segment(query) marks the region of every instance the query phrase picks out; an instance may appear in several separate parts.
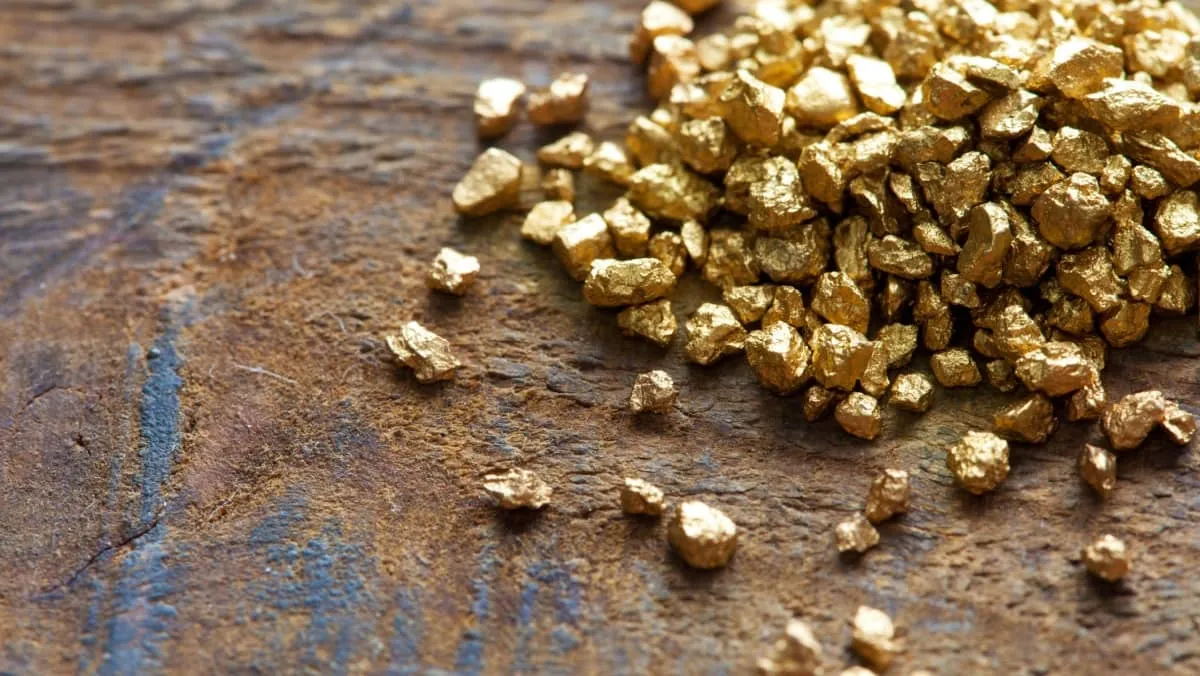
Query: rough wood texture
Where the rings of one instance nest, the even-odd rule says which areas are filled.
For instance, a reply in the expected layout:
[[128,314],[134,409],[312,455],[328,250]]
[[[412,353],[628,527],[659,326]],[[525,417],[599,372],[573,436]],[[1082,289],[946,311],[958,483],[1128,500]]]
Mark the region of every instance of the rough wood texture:
[[[1047,447],[1016,447],[1012,476],[997,494],[978,500],[955,489],[942,461],[944,446],[972,426],[986,426],[999,399],[982,391],[941,395],[928,417],[889,416],[882,440],[871,445],[799,419],[796,401],[764,394],[740,359],[702,370],[618,334],[612,313],[588,308],[549,252],[518,241],[516,214],[464,224],[451,214],[449,190],[477,152],[468,102],[480,77],[508,73],[540,86],[562,67],[582,68],[595,77],[591,131],[615,138],[644,100],[623,44],[641,0],[399,2],[206,0],[19,0],[0,7],[0,556],[0,671],[19,673],[292,672],[373,673],[743,673],[794,612],[809,618],[838,666],[849,663],[847,617],[864,601],[893,613],[908,649],[891,673],[926,667],[944,673],[1196,673],[1200,668],[1200,505],[1195,454],[1160,439],[1121,458],[1119,486],[1109,502],[1099,503],[1075,477],[1075,456],[1094,428],[1068,424]],[[674,499],[697,495],[726,509],[743,529],[742,546],[729,569],[707,574],[686,571],[666,547],[660,524],[621,516],[615,497],[625,474],[652,479]],[[1200,385],[1194,320],[1160,325],[1143,348],[1113,354],[1107,381],[1115,394],[1157,385],[1195,412]],[[915,510],[883,528],[884,543],[858,562],[836,557],[832,526],[861,506],[871,471],[890,466],[914,471]],[[415,317],[451,340],[467,364],[453,384],[423,388],[390,364],[380,335]],[[498,516],[478,489],[481,475],[513,464],[535,469],[558,488],[552,509],[531,518]],[[1102,530],[1128,538],[1138,559],[1131,580],[1115,589],[1089,582],[1077,560],[1080,544]],[[477,290],[462,300],[433,296],[422,287],[425,264],[444,243],[481,256],[484,268]],[[665,419],[631,419],[623,405],[636,372],[666,368],[683,387],[680,410]],[[523,125],[501,143],[528,160],[544,136]],[[584,184],[580,210],[600,208],[613,192]],[[683,312],[715,293],[694,280],[684,286]]]

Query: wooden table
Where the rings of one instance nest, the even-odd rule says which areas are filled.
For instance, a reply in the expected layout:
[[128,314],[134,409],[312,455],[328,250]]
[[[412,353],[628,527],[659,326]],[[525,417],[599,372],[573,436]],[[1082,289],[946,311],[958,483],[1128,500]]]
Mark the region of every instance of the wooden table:
[[[766,395],[739,358],[705,369],[619,334],[612,312],[589,308],[549,252],[518,239],[519,214],[460,223],[448,195],[478,150],[468,105],[480,77],[505,74],[542,86],[561,69],[583,69],[595,79],[588,131],[614,140],[647,102],[623,46],[641,0],[493,1],[16,0],[0,8],[0,371],[0,671],[16,673],[745,673],[793,613],[808,617],[827,649],[830,668],[849,664],[847,619],[861,602],[893,613],[908,649],[890,673],[925,667],[946,674],[1196,673],[1200,668],[1200,509],[1196,455],[1155,438],[1121,459],[1118,490],[1102,503],[1077,481],[1074,459],[1095,428],[1067,424],[1046,447],[1015,447],[1011,478],[992,496],[976,499],[955,488],[943,463],[943,448],[967,429],[986,427],[1001,398],[986,391],[940,392],[934,412],[920,418],[890,413],[879,442],[852,441],[831,423],[804,424],[795,399]],[[667,549],[661,523],[622,517],[615,503],[617,484],[627,474],[648,478],[676,500],[698,496],[728,511],[742,530],[741,548],[727,570],[691,572]],[[1114,394],[1159,386],[1195,413],[1200,385],[1195,318],[1161,324],[1142,348],[1112,354],[1106,381]],[[886,466],[914,472],[915,510],[882,528],[883,544],[856,562],[835,555],[831,528],[860,507],[872,472]],[[380,338],[412,318],[452,340],[466,366],[450,385],[420,386],[391,363]],[[499,516],[478,487],[485,472],[512,466],[534,468],[557,488],[552,507],[534,516]],[[1136,555],[1135,573],[1116,588],[1090,582],[1077,560],[1081,543],[1102,531],[1128,538]],[[459,301],[424,289],[424,267],[443,244],[481,256],[484,270],[476,290]],[[683,387],[678,412],[661,419],[632,418],[623,405],[636,373],[664,367]],[[535,147],[555,137],[522,124],[500,144],[532,162]],[[579,211],[601,209],[614,193],[583,181]],[[715,291],[692,278],[681,292],[681,316]]]

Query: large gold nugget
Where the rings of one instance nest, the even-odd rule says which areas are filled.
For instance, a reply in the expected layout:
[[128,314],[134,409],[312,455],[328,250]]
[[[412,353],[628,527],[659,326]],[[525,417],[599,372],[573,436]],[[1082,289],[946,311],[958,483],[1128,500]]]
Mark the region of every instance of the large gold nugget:
[[481,216],[516,205],[519,198],[523,168],[520,160],[507,152],[496,148],[490,148],[477,157],[465,176],[455,187],[452,194],[452,200],[457,213],[470,216]]
[[955,477],[960,486],[972,493],[979,495],[993,490],[1007,477],[1009,470],[1009,452],[1008,443],[993,433],[971,431],[949,449],[946,459],[947,466]]
[[726,566],[737,548],[737,528],[733,521],[720,510],[699,501],[687,501],[677,506],[673,512],[668,525],[668,539],[671,546],[689,566],[701,569],[711,569]]

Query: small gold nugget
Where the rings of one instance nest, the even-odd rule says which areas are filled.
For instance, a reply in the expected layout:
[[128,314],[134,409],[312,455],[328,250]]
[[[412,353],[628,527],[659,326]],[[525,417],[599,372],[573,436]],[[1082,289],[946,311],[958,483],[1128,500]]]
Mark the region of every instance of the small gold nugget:
[[759,676],[817,676],[821,673],[823,656],[821,646],[808,624],[797,618],[793,618],[788,622],[784,635],[776,641],[766,655],[756,662]]
[[568,201],[552,200],[537,203],[528,213],[521,228],[520,232],[523,237],[541,245],[549,245],[553,243],[556,235],[562,228],[576,220],[573,205]]
[[742,325],[727,306],[704,302],[685,323],[687,338],[685,353],[690,361],[703,365],[711,364],[723,357],[743,351],[748,335]]
[[761,330],[751,332],[745,342],[745,350],[751,367],[764,387],[779,394],[789,394],[796,391],[810,379],[810,350],[794,327],[782,322],[777,322]]
[[1096,368],[1087,358],[1079,346],[1071,342],[1053,341],[1027,353],[1015,362],[1015,373],[1025,386],[1031,390],[1043,392],[1052,397],[1063,396],[1094,383],[1099,379]]
[[668,539],[671,546],[690,566],[701,569],[711,569],[725,566],[733,555],[737,546],[737,528],[733,521],[720,510],[699,501],[687,501],[678,505],[672,513],[668,526]]
[[528,98],[528,116],[533,123],[539,125],[573,124],[582,120],[587,110],[588,102],[587,96],[589,79],[586,74],[564,73],[554,80],[547,89],[536,92]]
[[614,258],[616,253],[607,224],[599,214],[593,213],[579,220],[561,227],[555,234],[551,248],[572,277],[578,281],[583,281],[589,276],[594,260]]
[[1127,575],[1131,567],[1131,557],[1125,543],[1121,540],[1111,535],[1106,534],[1085,546],[1081,552],[1082,559],[1089,573],[1101,579],[1111,583],[1119,581]]
[[664,513],[665,505],[665,499],[662,490],[643,480],[635,478],[625,478],[620,494],[620,504],[624,513],[634,515],[642,515],[659,516]]
[[503,473],[484,476],[484,490],[497,500],[498,505],[503,509],[510,510],[522,508],[541,509],[549,503],[553,492],[552,488],[531,471],[519,468],[515,468]]
[[889,402],[892,406],[908,411],[919,413],[927,412],[932,404],[934,392],[934,385],[932,380],[928,375],[921,373],[906,373],[897,376],[891,387]]
[[871,523],[878,523],[888,519],[895,515],[908,512],[911,495],[911,489],[909,475],[907,471],[892,469],[886,469],[873,480],[868,492],[864,514]]
[[839,553],[854,552],[861,554],[878,544],[880,540],[880,535],[873,525],[861,513],[855,513],[852,517],[838,524],[835,529],[835,541]]
[[652,302],[624,309],[617,316],[618,325],[624,335],[641,337],[661,347],[669,347],[678,326],[671,307],[671,302],[666,299],[660,299]]
[[659,0],[652,0],[642,11],[633,36],[630,42],[630,58],[636,64],[644,63],[650,53],[651,46],[655,38],[661,35],[674,35],[683,36],[692,32],[694,23],[690,16],[673,4]]
[[1045,395],[1035,393],[997,412],[994,418],[994,430],[998,435],[1007,439],[1036,444],[1044,443],[1056,428],[1057,424],[1052,403]]
[[399,334],[387,335],[385,341],[389,349],[401,364],[413,370],[415,376],[420,383],[427,383],[452,379],[455,371],[462,364],[452,353],[449,342],[425,328],[415,321],[410,321],[402,327]]
[[1082,479],[1102,497],[1107,497],[1116,486],[1116,455],[1104,449],[1091,444],[1085,444],[1084,449],[1079,458],[1079,471]]
[[637,375],[630,395],[629,402],[631,411],[635,413],[650,412],[663,414],[671,412],[675,404],[678,392],[670,375],[660,369]]
[[569,169],[581,169],[586,159],[594,153],[595,143],[589,135],[583,132],[576,131],[568,134],[556,141],[540,148],[537,152],[537,158],[542,164]]
[[895,639],[895,628],[891,619],[884,611],[861,605],[857,610],[852,625],[852,649],[875,668],[881,671],[886,670],[900,649]]
[[655,258],[640,258],[629,260],[602,259],[592,261],[590,271],[583,285],[583,295],[588,302],[599,307],[621,307],[646,303],[664,297],[675,289],[676,277],[662,262]]
[[516,205],[519,199],[523,167],[519,159],[507,152],[497,148],[489,148],[476,158],[466,175],[454,188],[452,198],[456,211],[463,215],[479,217]]
[[877,437],[882,428],[882,419],[878,401],[869,395],[858,392],[851,392],[835,409],[834,416],[839,425],[849,434],[867,440],[871,440]]
[[947,466],[962,487],[972,493],[979,495],[993,490],[1007,477],[1009,470],[1009,452],[1008,443],[993,433],[970,431],[965,434],[961,441],[951,446],[946,457]]
[[1151,390],[1126,396],[1107,408],[1101,419],[1103,428],[1115,451],[1129,450],[1138,447],[1155,427],[1161,425],[1175,444],[1183,445],[1189,443],[1196,430],[1195,417],[1173,402],[1167,401],[1161,391]]
[[972,387],[979,384],[982,380],[982,376],[968,350],[961,348],[951,348],[931,355],[930,365],[939,383],[945,387]]
[[485,140],[504,135],[512,126],[519,114],[518,101],[525,92],[525,85],[518,80],[507,78],[484,79],[480,84],[475,97],[474,110],[476,118],[478,135]]
[[825,416],[828,411],[839,399],[839,393],[816,384],[806,390],[803,398],[802,409],[805,420],[810,423],[818,421]]
[[549,168],[542,176],[541,187],[547,199],[573,203],[576,195],[574,176],[569,170],[561,168]]
[[432,263],[427,279],[427,285],[432,289],[460,296],[465,294],[473,285],[480,270],[480,265],[477,257],[461,254],[453,249],[444,247],[439,252]]

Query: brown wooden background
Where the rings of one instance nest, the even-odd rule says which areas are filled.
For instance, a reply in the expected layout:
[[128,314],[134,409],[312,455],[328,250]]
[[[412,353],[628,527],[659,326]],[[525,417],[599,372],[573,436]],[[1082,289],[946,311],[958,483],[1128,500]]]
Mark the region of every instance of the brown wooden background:
[[[478,151],[468,106],[479,78],[505,73],[541,86],[562,68],[582,69],[594,77],[590,132],[613,139],[646,103],[623,46],[641,1],[8,0],[0,6],[0,591],[0,671],[16,673],[434,673],[744,673],[793,613],[808,617],[830,651],[830,667],[849,664],[847,619],[860,602],[892,612],[908,649],[891,672],[1032,674],[1200,672],[1200,496],[1195,453],[1159,438],[1121,459],[1119,487],[1109,503],[1099,503],[1075,477],[1075,453],[1096,430],[1068,424],[1046,447],[1016,447],[1010,479],[996,494],[979,500],[955,489],[943,463],[943,447],[968,428],[986,426],[1001,398],[984,391],[946,394],[924,419],[890,413],[881,440],[868,444],[799,418],[797,401],[764,394],[740,359],[705,370],[618,334],[612,312],[590,309],[549,253],[519,240],[517,214],[464,224],[453,216],[448,193]],[[660,525],[622,517],[614,496],[623,475],[645,476],[677,499],[698,496],[727,510],[743,530],[742,546],[729,569],[705,574],[689,571],[667,550]],[[1113,354],[1106,381],[1115,395],[1155,385],[1196,413],[1198,334],[1193,317],[1157,327],[1143,349]],[[861,505],[871,471],[896,466],[914,472],[915,511],[883,528],[883,544],[859,562],[837,558],[830,529]],[[467,365],[452,384],[422,388],[388,361],[380,336],[413,318],[451,339]],[[499,516],[477,488],[483,473],[515,464],[541,472],[558,489],[552,508],[532,518]],[[1104,530],[1129,538],[1138,560],[1128,584],[1112,589],[1087,580],[1077,559],[1081,542]],[[484,268],[477,290],[461,301],[432,295],[422,287],[425,264],[444,243],[481,256]],[[682,386],[679,411],[665,419],[634,420],[623,408],[634,374],[654,366],[668,370]],[[523,125],[501,143],[527,160],[547,136]],[[614,193],[584,183],[579,211],[601,208]],[[715,293],[693,278],[683,288],[682,313]]]

